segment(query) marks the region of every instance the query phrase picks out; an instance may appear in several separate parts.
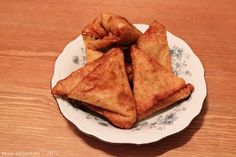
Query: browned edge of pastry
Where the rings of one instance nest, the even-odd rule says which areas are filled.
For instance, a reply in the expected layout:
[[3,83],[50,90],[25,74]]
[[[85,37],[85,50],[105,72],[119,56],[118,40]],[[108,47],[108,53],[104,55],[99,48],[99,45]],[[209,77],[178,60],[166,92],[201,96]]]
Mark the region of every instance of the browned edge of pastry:
[[176,98],[180,98],[177,100],[179,101],[183,99],[188,97],[194,90],[194,86],[191,84],[189,83],[187,84],[178,90],[169,94],[162,98],[157,100],[155,97],[152,102],[153,102],[153,106],[146,111],[141,113],[138,113],[138,120],[141,120],[145,118],[153,113],[169,106],[175,103],[176,101],[177,103]]

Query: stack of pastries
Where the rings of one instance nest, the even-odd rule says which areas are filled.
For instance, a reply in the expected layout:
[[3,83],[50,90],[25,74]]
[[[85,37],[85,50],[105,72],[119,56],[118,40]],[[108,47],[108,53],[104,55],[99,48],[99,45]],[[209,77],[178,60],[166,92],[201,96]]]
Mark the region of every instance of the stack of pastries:
[[131,128],[135,122],[139,121],[164,108],[180,100],[187,98],[193,92],[194,88],[191,84],[185,82],[183,78],[176,77],[172,71],[171,60],[167,40],[165,27],[155,20],[149,27],[147,31],[143,34],[125,18],[120,16],[109,13],[102,13],[89,24],[83,28],[82,33],[83,38],[86,48],[86,62],[85,66],[73,72],[63,80],[58,81],[52,90],[52,94],[59,96],[65,99],[70,99],[78,101],[81,105],[102,115],[115,126],[126,129]]

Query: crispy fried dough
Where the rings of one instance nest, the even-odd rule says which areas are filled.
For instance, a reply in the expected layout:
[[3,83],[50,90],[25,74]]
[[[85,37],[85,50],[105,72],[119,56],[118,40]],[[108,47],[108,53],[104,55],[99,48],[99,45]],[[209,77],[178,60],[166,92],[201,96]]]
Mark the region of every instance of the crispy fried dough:
[[[93,61],[97,59],[103,55],[104,53],[101,52],[96,50],[88,49],[86,51],[86,63],[88,63]],[[126,72],[128,76],[129,81],[132,82],[133,78],[132,65],[127,63],[126,65],[125,63]]]
[[102,58],[99,58],[94,61],[90,63],[88,63],[83,67],[73,72],[68,76],[66,78],[59,81],[57,83],[53,88],[52,90],[52,94],[61,96],[65,96],[71,92],[83,78],[89,74],[99,63]]
[[87,48],[96,50],[101,49],[107,48],[114,44],[128,45],[135,42],[141,35],[142,33],[137,29],[125,18],[114,14],[108,13],[102,13],[91,23],[86,26],[82,31],[82,35],[86,46]]
[[[155,20],[150,26],[148,30],[143,34],[123,17],[108,13],[102,13],[82,30],[82,34],[86,49],[86,65],[70,74],[68,77],[58,82],[52,90],[52,94],[60,96],[68,100],[78,100],[83,106],[100,114],[107,118],[113,124],[118,127],[127,129],[132,127],[135,122],[144,118],[155,112],[171,105],[178,101],[188,97],[193,92],[194,88],[191,84],[186,84],[184,80],[176,76],[172,73],[171,60],[167,40],[165,27]],[[131,45],[136,42],[136,45],[130,50]],[[132,93],[130,85],[134,88]]]
[[130,128],[136,120],[136,109],[135,102],[128,80],[125,69],[124,57],[122,51],[117,48],[113,48],[108,52],[101,57],[102,59],[97,67],[91,72],[74,88],[72,92],[67,95],[70,98],[84,102],[90,104],[96,108],[88,107],[94,110],[108,118],[113,124],[121,128]]
[[134,76],[133,83],[133,91],[136,102],[138,117],[139,120],[144,118],[151,114],[172,104],[180,100],[189,96],[193,90],[193,86],[190,84],[186,84],[183,79],[176,76],[155,60],[145,53],[144,53],[139,49],[135,47],[132,47],[132,51],[131,53],[133,69]]
[[167,40],[165,27],[161,24],[156,21],[158,20],[155,20],[150,26],[146,32],[138,39],[137,44],[138,48],[143,52],[144,52],[161,64],[167,69],[170,71],[172,71],[170,54],[168,45]]
[[93,61],[97,59],[103,55],[105,53],[103,53],[99,51],[90,49],[86,49],[86,63],[92,62]]

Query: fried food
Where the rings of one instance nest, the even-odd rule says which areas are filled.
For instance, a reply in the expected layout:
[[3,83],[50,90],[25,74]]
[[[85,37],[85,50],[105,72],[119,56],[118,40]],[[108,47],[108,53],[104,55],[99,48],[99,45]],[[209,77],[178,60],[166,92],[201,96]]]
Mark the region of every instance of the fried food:
[[86,63],[92,62],[93,61],[97,59],[103,55],[103,54],[105,54],[100,51],[95,50],[91,49],[87,48],[89,49],[86,49]]
[[[103,55],[104,53],[101,52],[96,50],[88,49],[86,51],[86,63],[88,63],[93,61],[97,59]],[[127,63],[125,64],[126,72],[128,76],[129,81],[132,82],[133,77],[132,66],[132,65]]]
[[135,101],[131,91],[130,87],[126,73],[123,52],[118,48],[113,48],[108,52],[103,55],[101,60],[95,69],[91,72],[84,78],[78,84],[67,96],[69,98],[81,101],[96,107],[88,107],[94,110],[108,118],[113,124],[121,128],[130,128],[136,120],[136,110]]
[[125,65],[126,69],[126,72],[128,76],[129,81],[132,82],[133,80],[133,69],[131,64],[127,64]]
[[134,77],[133,80],[133,91],[136,102],[138,118],[140,120],[159,110],[164,108],[176,102],[189,96],[194,88],[191,84],[186,84],[183,79],[176,76],[155,60],[146,53],[144,53],[139,49],[133,45],[131,52],[132,61]]
[[153,113],[171,105],[172,104],[186,98],[192,93],[194,89],[193,85],[186,83],[183,79],[176,76],[172,73],[171,59],[169,51],[165,27],[155,20],[150,26],[147,31],[143,34],[132,25],[128,20],[123,17],[109,13],[102,13],[82,30],[82,34],[86,49],[86,65],[83,67],[73,72],[66,78],[57,82],[56,86],[52,89],[52,94],[60,96],[72,103],[76,102],[85,107],[105,117],[113,124],[118,127],[127,129],[132,127],[135,122],[147,117]]
[[138,48],[143,52],[147,54],[152,58],[154,59],[166,68],[167,70],[172,71],[171,62],[171,61],[167,39],[165,27],[161,24],[156,21],[158,20],[155,20],[150,26],[146,32],[138,39],[137,44]]
[[126,18],[113,14],[109,13],[102,13],[91,23],[86,26],[82,31],[82,35],[86,46],[87,48],[95,50],[101,49],[105,49],[115,44],[128,45],[134,43],[142,34],[139,30],[134,27]]
[[77,70],[73,72],[68,76],[66,78],[59,81],[57,83],[53,88],[52,90],[52,94],[61,96],[65,96],[71,92],[83,78],[89,74],[99,63],[102,58],[99,58],[94,61],[86,64],[84,67]]

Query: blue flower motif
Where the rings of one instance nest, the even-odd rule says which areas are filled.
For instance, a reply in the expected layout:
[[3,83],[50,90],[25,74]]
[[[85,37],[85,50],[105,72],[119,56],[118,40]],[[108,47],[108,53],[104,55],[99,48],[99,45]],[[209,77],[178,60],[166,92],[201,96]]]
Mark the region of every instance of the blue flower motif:
[[79,57],[77,56],[73,56],[72,61],[73,59],[73,63],[78,64],[79,64]]
[[167,114],[165,118],[161,123],[163,124],[172,125],[175,120],[177,119],[176,114],[177,113],[171,113]]

